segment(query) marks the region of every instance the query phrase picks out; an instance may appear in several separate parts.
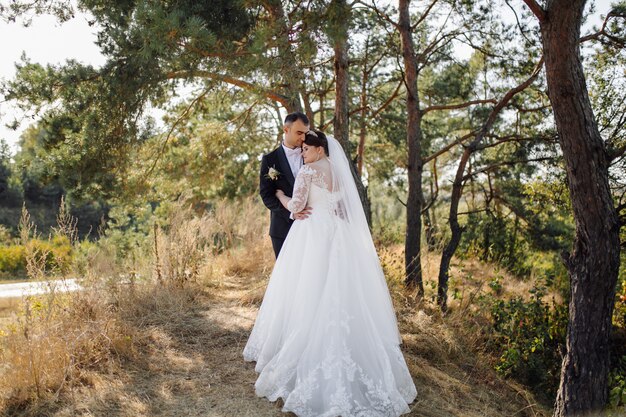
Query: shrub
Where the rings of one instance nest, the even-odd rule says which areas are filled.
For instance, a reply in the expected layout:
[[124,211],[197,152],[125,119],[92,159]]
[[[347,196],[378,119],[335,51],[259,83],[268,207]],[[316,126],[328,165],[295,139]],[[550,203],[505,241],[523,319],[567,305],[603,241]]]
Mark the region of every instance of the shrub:
[[11,245],[9,246],[0,246],[0,271],[11,274],[16,274],[25,271],[25,248],[20,245]]
[[521,382],[546,395],[553,399],[559,383],[561,363],[561,354],[565,346],[567,323],[567,306],[554,303],[550,305],[543,300],[545,293],[545,287],[537,286],[531,290],[531,297],[529,301],[524,301],[520,296],[507,301],[492,299],[491,304],[491,317],[493,321],[494,339],[494,346],[500,355],[500,362],[496,367],[497,371],[506,376],[513,376]]
[[68,271],[72,261],[72,248],[68,239],[63,236],[56,236],[49,240],[33,239],[27,242],[26,245],[18,245],[0,246],[0,272],[7,274],[23,274],[26,270],[26,256],[29,251],[45,258],[45,271],[64,274]]
[[609,375],[609,403],[612,408],[619,408],[626,412],[626,356],[622,356],[612,368]]

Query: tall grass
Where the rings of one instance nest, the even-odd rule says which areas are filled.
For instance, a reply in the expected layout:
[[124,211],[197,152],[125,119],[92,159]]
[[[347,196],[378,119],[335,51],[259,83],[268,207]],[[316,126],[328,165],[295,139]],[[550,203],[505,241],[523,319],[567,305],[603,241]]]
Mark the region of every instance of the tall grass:
[[[45,294],[38,296],[23,296],[11,320],[0,332],[0,414],[38,415],[63,394],[90,380],[91,374],[117,367],[134,358],[148,342],[147,329],[150,323],[174,321],[198,305],[198,297],[210,289],[210,284],[224,275],[254,273],[269,268],[273,260],[266,237],[267,217],[264,208],[251,200],[245,200],[235,205],[224,202],[217,203],[210,212],[199,215],[183,201],[176,202],[165,219],[155,219],[153,232],[133,254],[119,260],[117,248],[106,236],[97,243],[77,240],[75,220],[61,209],[55,234],[65,237],[72,247],[74,262],[64,276],[79,276],[83,290],[69,293],[59,291],[64,279],[52,283]],[[26,250],[27,274],[30,279],[41,280],[48,278],[52,272],[46,265],[47,251],[31,244],[38,236],[28,213],[24,208],[20,225],[20,239]]]

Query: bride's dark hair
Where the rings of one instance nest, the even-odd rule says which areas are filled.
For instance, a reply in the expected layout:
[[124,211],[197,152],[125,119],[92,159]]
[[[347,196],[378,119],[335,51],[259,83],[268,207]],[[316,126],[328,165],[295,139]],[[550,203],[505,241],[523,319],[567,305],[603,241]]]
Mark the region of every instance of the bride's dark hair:
[[325,149],[326,156],[330,156],[329,155],[328,141],[324,133],[318,130],[309,130],[305,135],[304,143],[311,146],[317,146],[317,147],[321,146]]

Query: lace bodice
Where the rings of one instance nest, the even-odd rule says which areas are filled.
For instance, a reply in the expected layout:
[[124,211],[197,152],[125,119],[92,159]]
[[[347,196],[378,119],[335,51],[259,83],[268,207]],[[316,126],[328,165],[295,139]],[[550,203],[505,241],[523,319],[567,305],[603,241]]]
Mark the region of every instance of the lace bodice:
[[[329,161],[325,158],[324,159],[303,166],[299,171],[295,181],[292,197],[287,206],[288,210],[294,213],[301,211],[308,205],[315,209],[315,207],[333,202],[332,175]],[[316,186],[319,190],[312,189],[312,186]],[[320,193],[315,191],[323,191]]]

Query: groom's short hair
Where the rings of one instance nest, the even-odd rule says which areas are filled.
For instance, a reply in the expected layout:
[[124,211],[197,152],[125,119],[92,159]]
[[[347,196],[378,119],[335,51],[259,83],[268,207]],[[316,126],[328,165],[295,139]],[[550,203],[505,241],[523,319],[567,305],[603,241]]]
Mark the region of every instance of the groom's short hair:
[[285,125],[289,125],[298,120],[302,121],[304,124],[309,125],[310,123],[308,118],[304,113],[300,112],[295,112],[288,114],[285,118],[284,123]]

